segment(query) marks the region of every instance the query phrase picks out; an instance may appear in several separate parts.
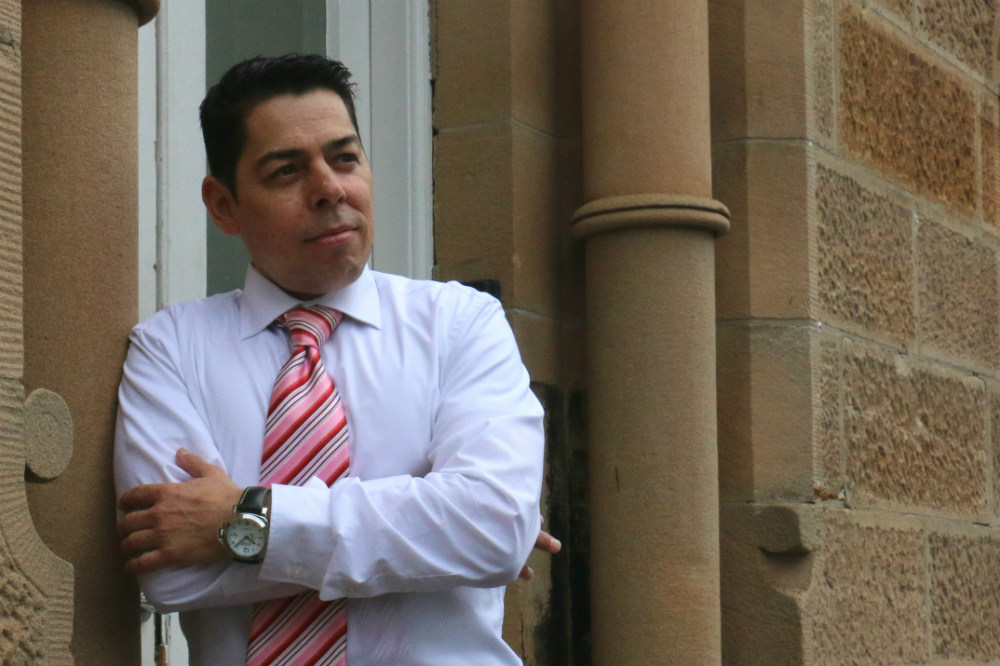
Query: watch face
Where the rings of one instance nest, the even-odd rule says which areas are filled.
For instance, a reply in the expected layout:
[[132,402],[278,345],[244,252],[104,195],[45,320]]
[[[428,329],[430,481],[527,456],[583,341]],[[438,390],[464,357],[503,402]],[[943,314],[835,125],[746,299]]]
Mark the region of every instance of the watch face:
[[230,522],[225,535],[225,540],[229,549],[235,556],[248,559],[258,557],[263,551],[266,544],[266,525],[263,520],[257,517],[243,514],[236,517]]

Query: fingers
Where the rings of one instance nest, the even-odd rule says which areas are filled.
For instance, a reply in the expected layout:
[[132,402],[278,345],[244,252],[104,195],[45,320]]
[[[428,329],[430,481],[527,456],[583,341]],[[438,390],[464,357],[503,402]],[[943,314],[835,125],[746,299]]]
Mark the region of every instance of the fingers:
[[533,569],[527,565],[525,565],[519,574],[518,579],[527,582],[532,580],[534,573]]
[[544,531],[540,531],[535,544],[535,548],[553,555],[561,551],[561,542],[557,539]]
[[199,456],[183,448],[177,450],[176,458],[177,464],[185,471],[194,478],[202,478],[224,473],[220,468],[208,462]]
[[119,499],[118,506],[122,511],[129,512],[148,508],[154,505],[158,500],[161,495],[164,484],[148,484],[135,487],[124,493]]
[[125,570],[132,575],[140,575],[150,573],[170,565],[165,559],[163,551],[157,550],[150,550],[128,560],[125,566]]

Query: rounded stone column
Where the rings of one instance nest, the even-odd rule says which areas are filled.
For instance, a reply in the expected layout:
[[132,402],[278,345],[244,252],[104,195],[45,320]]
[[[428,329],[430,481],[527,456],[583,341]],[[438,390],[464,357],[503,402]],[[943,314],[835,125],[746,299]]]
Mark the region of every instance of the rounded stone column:
[[708,664],[721,662],[720,637],[715,359],[714,238],[728,229],[728,210],[711,199],[707,0],[586,0],[582,10],[582,49],[584,192],[586,203],[574,216],[573,234],[585,240],[588,356],[592,613],[595,664]]
[[23,2],[23,99],[24,301],[25,387],[50,389],[65,399],[74,423],[74,454],[64,474],[49,482],[28,484],[29,507],[39,533],[52,550],[75,566],[74,615],[71,649],[76,664],[122,664],[139,662],[138,590],[134,580],[125,574],[115,529],[115,501],[112,477],[112,445],[117,389],[129,331],[137,315],[137,28],[157,12],[158,0],[49,0]]

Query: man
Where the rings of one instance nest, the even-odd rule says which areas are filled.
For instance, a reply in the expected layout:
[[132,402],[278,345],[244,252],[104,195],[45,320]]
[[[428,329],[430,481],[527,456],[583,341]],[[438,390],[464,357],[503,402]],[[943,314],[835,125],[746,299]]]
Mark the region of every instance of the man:
[[[541,407],[533,396],[509,326],[498,301],[460,285],[408,280],[368,269],[373,233],[370,169],[358,135],[348,70],[321,56],[287,56],[240,63],[209,91],[200,112],[211,174],[203,181],[203,199],[216,225],[243,240],[252,259],[244,290],[169,307],[134,328],[120,391],[115,470],[120,497],[122,547],[148,598],[162,611],[179,610],[194,664],[244,664],[252,632],[255,652],[284,618],[294,598],[316,603],[315,635],[330,636],[344,609],[326,610],[325,602],[346,598],[346,658],[349,664],[520,664],[501,636],[503,585],[516,578],[538,536],[543,444]],[[293,459],[301,451],[277,435],[299,404],[279,387],[295,359],[320,403],[288,429],[295,440],[304,420],[328,409],[339,425],[320,420],[324,460],[342,460],[349,474],[303,473],[294,481],[272,475],[271,456]],[[332,641],[315,663],[343,663],[343,643]],[[301,312],[325,331],[302,343]],[[550,552],[558,547],[541,534],[539,543]],[[306,630],[286,643],[306,642]]]

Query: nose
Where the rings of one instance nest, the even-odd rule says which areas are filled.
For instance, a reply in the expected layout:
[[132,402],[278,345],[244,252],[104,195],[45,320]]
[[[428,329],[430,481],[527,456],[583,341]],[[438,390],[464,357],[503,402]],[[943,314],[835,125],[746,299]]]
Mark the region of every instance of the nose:
[[325,161],[315,169],[315,180],[312,197],[314,206],[318,207],[338,203],[344,199],[346,195],[341,179],[341,175]]

